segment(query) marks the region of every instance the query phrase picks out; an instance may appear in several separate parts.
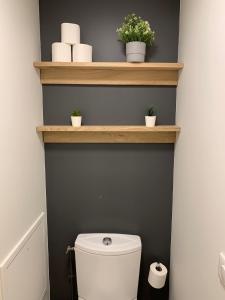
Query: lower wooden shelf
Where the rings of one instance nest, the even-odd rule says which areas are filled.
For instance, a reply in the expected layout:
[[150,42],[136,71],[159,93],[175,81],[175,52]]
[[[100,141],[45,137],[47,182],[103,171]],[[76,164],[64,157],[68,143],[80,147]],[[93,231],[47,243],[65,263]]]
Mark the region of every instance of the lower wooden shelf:
[[37,126],[37,132],[41,132],[43,135],[43,139],[44,143],[176,143],[177,134],[180,132],[180,128],[177,126],[158,126],[151,128],[144,126],[83,126],[79,127],[65,126]]

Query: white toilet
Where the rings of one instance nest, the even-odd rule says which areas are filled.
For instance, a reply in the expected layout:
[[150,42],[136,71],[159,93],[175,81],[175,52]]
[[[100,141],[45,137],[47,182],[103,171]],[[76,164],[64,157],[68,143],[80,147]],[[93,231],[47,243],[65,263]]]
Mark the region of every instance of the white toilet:
[[75,254],[76,264],[77,284],[79,300],[137,300],[137,295],[138,286],[141,252],[141,241],[139,236],[132,235],[112,234],[79,234],[75,242]]

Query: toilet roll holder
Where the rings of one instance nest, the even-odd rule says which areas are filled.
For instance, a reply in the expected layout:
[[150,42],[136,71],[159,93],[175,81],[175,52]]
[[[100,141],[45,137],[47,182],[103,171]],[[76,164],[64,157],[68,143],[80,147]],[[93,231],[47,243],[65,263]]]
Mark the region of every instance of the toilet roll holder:
[[162,269],[160,262],[157,262],[157,264],[155,268],[159,273],[160,271],[161,273]]

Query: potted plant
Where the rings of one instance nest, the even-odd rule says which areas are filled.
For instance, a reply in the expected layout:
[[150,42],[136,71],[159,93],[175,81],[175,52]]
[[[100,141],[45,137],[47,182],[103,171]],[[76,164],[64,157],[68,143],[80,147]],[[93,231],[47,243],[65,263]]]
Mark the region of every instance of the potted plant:
[[154,108],[155,107],[150,107],[148,111],[148,113],[145,117],[146,128],[147,127],[154,127],[156,122],[156,112]]
[[119,40],[126,44],[126,50],[127,62],[144,62],[146,53],[146,46],[151,46],[155,38],[155,32],[151,28],[149,22],[144,20],[139,16],[133,13],[126,16],[120,28],[116,29],[119,36]]
[[74,127],[80,127],[81,125],[82,118],[81,114],[79,110],[74,110],[71,115],[71,120],[73,128]]

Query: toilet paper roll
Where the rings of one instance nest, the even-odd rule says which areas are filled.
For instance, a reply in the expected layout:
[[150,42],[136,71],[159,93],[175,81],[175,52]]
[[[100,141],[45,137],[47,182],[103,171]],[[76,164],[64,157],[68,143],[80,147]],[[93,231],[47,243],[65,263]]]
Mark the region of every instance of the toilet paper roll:
[[73,61],[76,62],[92,62],[92,46],[85,44],[76,44],[74,45],[73,46]]
[[79,44],[80,42],[80,26],[76,24],[70,23],[62,23],[61,26],[61,41],[64,43],[71,44],[69,45]]
[[55,62],[71,62],[71,46],[68,44],[57,42],[56,42],[52,44],[52,61]]
[[163,264],[155,262],[156,263],[151,264],[150,267],[149,275],[148,280],[149,284],[154,288],[159,289],[163,288],[165,284],[167,275],[167,269]]

